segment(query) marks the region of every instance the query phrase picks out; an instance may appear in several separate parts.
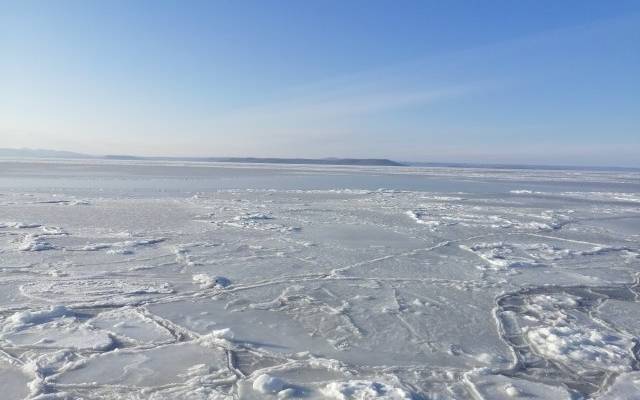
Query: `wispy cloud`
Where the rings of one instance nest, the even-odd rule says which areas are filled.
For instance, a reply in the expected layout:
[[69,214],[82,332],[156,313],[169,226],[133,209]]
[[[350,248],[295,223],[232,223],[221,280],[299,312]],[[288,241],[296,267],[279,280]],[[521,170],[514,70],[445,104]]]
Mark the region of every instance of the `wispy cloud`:
[[258,121],[281,120],[285,119],[314,121],[320,119],[351,117],[394,110],[428,104],[447,99],[462,96],[480,88],[479,84],[467,84],[427,90],[410,90],[388,89],[373,91],[344,93],[337,95],[329,93],[317,93],[312,97],[304,96],[274,103],[240,109],[222,116],[219,120],[229,123],[245,121]]
[[438,77],[447,66],[458,66],[462,64],[483,63],[494,58],[507,58],[532,48],[539,48],[577,38],[592,37],[638,21],[639,15],[600,20],[591,23],[551,29],[470,48],[456,50],[399,63],[392,63],[300,85],[283,91],[280,98],[271,102],[243,108],[214,117],[216,125],[228,127],[271,122],[282,124],[287,120],[295,121],[297,126],[305,121],[314,122],[319,120],[326,123],[335,118],[355,117],[412,107],[423,106],[472,94],[484,92],[516,83],[513,78],[504,77],[499,80],[487,80],[486,75],[482,81],[463,81],[453,73],[446,84],[439,81]]

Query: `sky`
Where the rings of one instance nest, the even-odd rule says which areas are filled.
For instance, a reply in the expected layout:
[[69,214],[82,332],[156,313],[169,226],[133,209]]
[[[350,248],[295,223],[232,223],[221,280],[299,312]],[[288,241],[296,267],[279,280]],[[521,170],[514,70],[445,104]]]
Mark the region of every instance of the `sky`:
[[251,0],[230,1],[57,1],[0,0],[0,146],[68,150],[86,153],[185,156],[372,157],[409,161],[583,165],[640,166],[640,1],[547,1],[543,0],[501,1]]

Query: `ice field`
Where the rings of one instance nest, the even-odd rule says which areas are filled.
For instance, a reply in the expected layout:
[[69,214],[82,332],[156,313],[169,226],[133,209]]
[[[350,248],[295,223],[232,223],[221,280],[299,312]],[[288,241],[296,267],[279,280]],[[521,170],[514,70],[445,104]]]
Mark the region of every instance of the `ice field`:
[[0,161],[0,399],[388,399],[640,399],[640,172],[373,167],[290,166],[88,161]]

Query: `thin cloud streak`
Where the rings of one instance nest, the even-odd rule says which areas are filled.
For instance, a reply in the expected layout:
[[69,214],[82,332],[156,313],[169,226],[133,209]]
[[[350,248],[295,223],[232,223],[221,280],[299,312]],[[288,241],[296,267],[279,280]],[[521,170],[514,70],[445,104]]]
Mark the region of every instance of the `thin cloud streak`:
[[341,118],[388,111],[432,103],[442,100],[458,97],[479,90],[480,84],[454,86],[430,90],[416,91],[386,91],[346,95],[341,97],[326,97],[321,95],[314,99],[293,99],[275,104],[267,104],[263,106],[241,109],[221,116],[217,121],[226,121],[230,123],[251,120],[260,121],[291,118],[299,120],[303,119],[312,120],[331,118]]

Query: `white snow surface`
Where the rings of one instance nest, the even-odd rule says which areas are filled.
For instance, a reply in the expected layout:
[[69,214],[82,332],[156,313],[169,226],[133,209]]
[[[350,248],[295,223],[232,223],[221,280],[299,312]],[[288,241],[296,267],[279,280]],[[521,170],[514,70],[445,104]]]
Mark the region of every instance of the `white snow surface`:
[[280,399],[392,400],[455,399],[636,399],[640,390],[637,343],[640,338],[640,171],[494,170],[490,169],[285,166],[107,161],[0,161],[0,385],[3,399],[200,399],[233,400]]
[[332,382],[327,385],[321,391],[326,398],[340,400],[358,400],[371,399],[394,400],[409,400],[413,398],[409,393],[402,389],[391,387],[388,385],[376,382],[355,380],[354,381],[338,382]]
[[254,390],[262,394],[277,394],[282,391],[286,389],[286,384],[283,380],[276,377],[273,377],[267,374],[260,374],[254,381],[252,386]]

